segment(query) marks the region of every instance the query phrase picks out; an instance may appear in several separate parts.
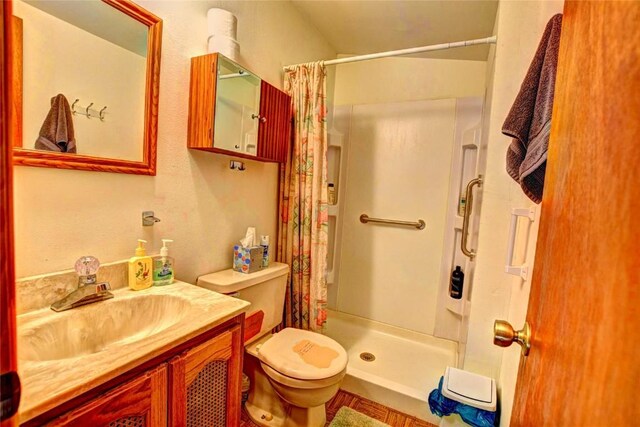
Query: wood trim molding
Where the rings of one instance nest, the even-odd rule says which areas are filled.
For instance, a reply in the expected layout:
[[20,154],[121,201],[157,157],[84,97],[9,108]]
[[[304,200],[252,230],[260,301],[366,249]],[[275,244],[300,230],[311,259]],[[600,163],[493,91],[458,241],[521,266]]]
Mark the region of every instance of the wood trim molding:
[[22,147],[23,135],[22,121],[23,102],[23,20],[16,16],[12,16],[12,40],[11,45],[14,49],[12,57],[12,77],[11,81],[12,85],[11,102],[12,107],[13,145],[18,148]]
[[[149,27],[147,51],[146,89],[145,96],[145,115],[143,145],[143,161],[139,162],[74,154],[57,153],[19,148],[22,144],[22,134],[15,131],[12,136],[15,146],[13,154],[13,160],[15,165],[94,171],[148,175],[155,175],[157,164],[157,137],[160,69],[163,20],[129,0],[102,0],[102,1]],[[22,58],[19,58],[18,65],[22,64]],[[22,115],[21,111],[15,113]],[[21,54],[21,50],[16,53]]]
[[[0,6],[0,335],[2,342],[0,346],[0,374],[17,370],[17,343],[16,330],[14,246],[13,217],[12,162],[12,116],[11,112],[12,92],[12,52],[10,48],[13,37],[11,33],[12,1],[6,0]],[[16,424],[16,416],[0,422],[1,427],[10,427]]]

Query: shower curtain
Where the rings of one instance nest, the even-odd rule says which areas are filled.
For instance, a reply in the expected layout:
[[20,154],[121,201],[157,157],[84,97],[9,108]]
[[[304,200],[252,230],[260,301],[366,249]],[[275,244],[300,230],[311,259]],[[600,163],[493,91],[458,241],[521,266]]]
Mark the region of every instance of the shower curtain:
[[286,296],[284,320],[286,326],[322,332],[326,317],[327,286],[326,282],[328,227],[327,192],[327,143],[325,93],[325,68],[322,62],[292,66],[285,71],[285,90],[292,98],[293,142],[288,161],[280,170],[280,202],[279,237],[277,259],[292,266],[288,291]]

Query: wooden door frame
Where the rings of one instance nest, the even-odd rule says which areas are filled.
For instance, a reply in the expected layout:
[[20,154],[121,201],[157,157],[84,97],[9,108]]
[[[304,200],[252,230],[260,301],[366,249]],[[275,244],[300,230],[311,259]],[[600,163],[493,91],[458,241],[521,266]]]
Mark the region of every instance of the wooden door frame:
[[[16,328],[15,293],[14,238],[13,230],[12,149],[11,137],[12,131],[11,115],[12,83],[12,57],[11,46],[12,38],[10,21],[12,17],[12,0],[5,0],[0,7],[0,68],[1,72],[0,81],[0,131],[1,135],[0,144],[0,336],[3,343],[0,347],[0,373],[17,371]],[[17,416],[4,421],[0,425],[4,427],[14,426]]]

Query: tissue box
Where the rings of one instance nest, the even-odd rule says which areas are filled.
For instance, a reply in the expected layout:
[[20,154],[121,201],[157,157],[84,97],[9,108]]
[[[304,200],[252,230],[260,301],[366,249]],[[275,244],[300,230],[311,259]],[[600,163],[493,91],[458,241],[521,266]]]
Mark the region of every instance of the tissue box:
[[247,247],[243,247],[239,245],[235,245],[233,249],[233,270],[244,273],[251,273],[263,269],[263,249],[261,246]]

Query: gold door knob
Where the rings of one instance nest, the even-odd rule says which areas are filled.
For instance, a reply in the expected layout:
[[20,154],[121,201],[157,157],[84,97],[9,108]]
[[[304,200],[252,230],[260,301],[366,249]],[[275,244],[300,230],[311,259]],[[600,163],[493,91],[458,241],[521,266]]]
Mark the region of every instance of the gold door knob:
[[522,330],[516,331],[509,322],[502,320],[496,320],[494,324],[494,345],[502,347],[509,347],[514,342],[518,343],[521,347],[522,355],[526,356],[529,354],[530,346],[531,331],[528,322],[526,322]]

